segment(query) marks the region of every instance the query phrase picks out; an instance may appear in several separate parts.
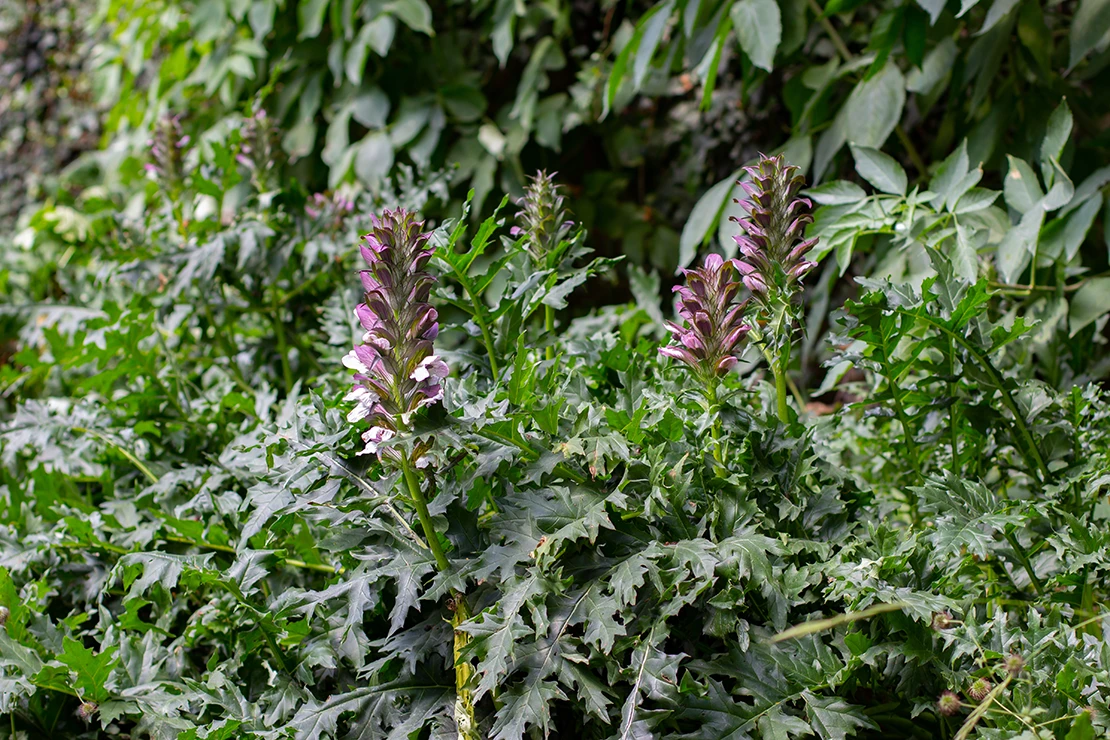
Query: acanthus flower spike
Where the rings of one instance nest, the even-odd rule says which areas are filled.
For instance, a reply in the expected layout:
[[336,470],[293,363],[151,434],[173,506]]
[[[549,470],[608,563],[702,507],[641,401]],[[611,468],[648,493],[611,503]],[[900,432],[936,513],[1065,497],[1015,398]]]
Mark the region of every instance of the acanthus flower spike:
[[673,288],[679,297],[678,313],[685,321],[685,325],[667,321],[667,327],[676,342],[659,350],[660,354],[685,363],[704,379],[716,378],[728,372],[737,363],[736,349],[750,329],[742,321],[743,305],[735,303],[741,282],[736,278],[742,275],[735,260],[724,260],[720,255],[712,254],[706,258],[703,267],[684,271],[687,284]]
[[517,216],[519,225],[510,230],[513,236],[523,236],[526,249],[536,264],[544,264],[549,253],[554,252],[560,241],[565,240],[575,224],[569,219],[560,187],[555,181],[556,173],[548,174],[544,171],[538,171],[525,186],[525,195],[517,202],[521,209]]
[[786,163],[782,155],[770,158],[762,155],[757,165],[744,168],[752,180],[739,183],[750,199],[735,201],[749,213],[744,219],[731,218],[743,228],[744,233],[734,236],[739,252],[738,267],[744,276],[743,281],[757,301],[765,304],[775,300],[776,295],[788,298],[800,289],[800,282],[817,264],[806,256],[817,243],[817,239],[804,240],[805,227],[812,222],[810,200],[796,195],[806,182],[797,167]]
[[[373,218],[373,228],[359,248],[368,268],[359,272],[365,295],[355,312],[364,331],[362,342],[343,358],[343,365],[356,371],[354,387],[345,400],[357,403],[347,416],[351,424],[368,420],[372,427],[361,435],[366,447],[358,454],[377,454],[388,457],[382,448],[398,434],[411,430],[413,416],[420,409],[442,399],[442,381],[450,374],[447,364],[434,353],[433,342],[438,335],[438,313],[427,301],[435,279],[423,269],[432,255],[428,242],[431,232],[422,232],[423,223],[401,208]],[[419,442],[414,452],[413,461],[421,467],[428,444]]]

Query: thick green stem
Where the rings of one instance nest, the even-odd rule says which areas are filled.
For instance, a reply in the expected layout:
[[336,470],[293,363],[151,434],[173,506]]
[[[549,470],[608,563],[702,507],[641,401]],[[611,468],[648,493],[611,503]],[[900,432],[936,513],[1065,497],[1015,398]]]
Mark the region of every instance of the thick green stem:
[[[554,308],[545,304],[545,330],[548,335],[549,342],[554,331],[555,325]],[[549,343],[545,350],[545,356],[548,361],[554,360],[554,346]]]
[[457,736],[459,740],[480,740],[477,725],[472,692],[470,685],[472,674],[472,666],[463,654],[471,639],[470,635],[458,627],[470,618],[464,595],[456,593],[453,599],[454,611],[451,621],[454,637],[453,654],[456,683],[456,698],[454,712],[458,732]]
[[294,384],[294,379],[288,355],[288,346],[285,334],[285,329],[280,319],[278,306],[275,304],[272,308],[271,318],[277,342],[277,347],[279,354],[282,370],[283,380],[287,394],[291,392]]
[[706,387],[707,399],[709,406],[709,412],[713,419],[711,429],[711,433],[713,440],[713,456],[716,463],[717,474],[723,478],[728,474],[724,464],[724,455],[720,416],[720,406],[718,398],[718,392],[719,378],[713,377],[708,382]]
[[401,465],[402,473],[425,535],[429,549],[432,553],[441,572],[446,572],[449,568],[449,562],[439,541],[425,498],[410,462],[402,452]]
[[776,387],[777,414],[780,421],[785,425],[790,422],[787,398],[787,393],[786,372],[780,367],[778,363],[772,363],[772,369],[774,374]]
[[[469,618],[464,594],[456,592],[452,595],[453,613],[451,621],[453,631],[453,656],[456,681],[456,698],[454,712],[458,733],[458,740],[478,740],[476,717],[470,685],[472,669],[468,661],[461,656],[470,639],[470,635],[457,628]],[[439,542],[436,531],[427,506],[427,502],[411,464],[402,452],[401,465],[402,473],[432,554],[441,573],[446,573],[449,568],[449,562]]]

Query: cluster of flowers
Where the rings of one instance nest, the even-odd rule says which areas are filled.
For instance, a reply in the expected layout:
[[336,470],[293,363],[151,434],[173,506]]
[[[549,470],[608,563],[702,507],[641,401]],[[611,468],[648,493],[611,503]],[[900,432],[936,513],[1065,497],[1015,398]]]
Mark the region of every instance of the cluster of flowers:
[[742,258],[727,260],[715,254],[708,255],[701,269],[685,270],[686,285],[673,288],[680,298],[679,313],[686,325],[667,324],[677,343],[660,349],[660,353],[687,364],[700,376],[707,379],[725,374],[737,361],[736,348],[751,328],[744,320],[747,301],[737,304],[736,299],[741,283],[748,289],[759,306],[764,307],[783,301],[789,303],[800,288],[800,280],[817,264],[805,258],[817,240],[801,241],[806,224],[812,222],[810,201],[796,196],[804,181],[797,168],[787,164],[781,155],[776,157],[762,157],[758,165],[746,168],[752,179],[739,183],[751,199],[742,203],[750,217],[737,221],[746,232],[735,237]]
[[686,322],[685,327],[669,321],[667,327],[678,343],[659,349],[660,354],[682,361],[706,379],[727,373],[739,360],[733,352],[750,329],[743,321],[744,305],[735,302],[740,286],[736,260],[725,260],[717,254],[710,254],[701,269],[685,270],[686,285],[673,288],[680,298],[679,314]]
[[334,193],[330,196],[323,193],[314,193],[308,200],[304,208],[306,215],[315,220],[323,219],[332,221],[337,223],[342,221],[345,217],[353,211],[355,204],[353,200],[338,193]]
[[239,153],[235,157],[238,162],[249,171],[255,186],[261,192],[268,191],[273,184],[281,157],[281,150],[278,139],[280,134],[265,110],[260,107],[254,114],[245,119],[241,131],[241,140]]
[[805,228],[812,221],[810,200],[796,196],[806,182],[796,166],[788,165],[780,154],[776,157],[762,157],[758,165],[744,168],[752,180],[738,183],[750,197],[745,201],[735,201],[749,212],[745,219],[734,219],[746,232],[734,237],[742,258],[735,263],[743,275],[742,281],[758,302],[765,303],[780,297],[790,298],[799,290],[802,279],[817,263],[805,258],[818,239],[802,240]]
[[152,136],[147,142],[149,150],[149,161],[143,165],[146,170],[158,176],[159,181],[171,186],[183,183],[185,175],[184,163],[185,151],[191,140],[190,136],[183,133],[179,115],[167,115],[160,118],[155,125]]
[[[345,398],[357,404],[346,417],[353,424],[368,419],[372,425],[362,436],[366,446],[359,454],[378,454],[381,459],[391,459],[398,453],[381,448],[398,434],[409,431],[415,411],[442,398],[441,380],[448,375],[449,367],[433,350],[433,343],[438,335],[438,313],[427,301],[435,279],[424,269],[434,252],[428,245],[431,232],[421,232],[424,224],[412,214],[400,209],[374,218],[372,232],[366,235],[360,249],[367,266],[360,274],[365,293],[364,302],[357,307],[356,314],[365,332],[362,342],[342,359],[345,366],[356,371],[354,388]],[[418,442],[412,458],[421,467],[427,447]]]

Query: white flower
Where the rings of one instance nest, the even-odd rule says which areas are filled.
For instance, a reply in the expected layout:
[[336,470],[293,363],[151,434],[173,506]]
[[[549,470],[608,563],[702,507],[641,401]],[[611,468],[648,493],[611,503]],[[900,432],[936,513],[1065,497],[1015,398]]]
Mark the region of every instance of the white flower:
[[379,399],[378,395],[370,389],[364,386],[355,386],[344,398],[344,402],[357,402],[357,405],[348,413],[347,417],[348,423],[355,423],[364,419],[370,416]]
[[435,355],[429,355],[416,367],[410,377],[414,380],[420,382],[433,378],[441,379],[447,377],[449,373],[449,368],[444,361]]
[[354,350],[352,350],[342,357],[342,364],[349,369],[362,373],[367,374],[371,371],[357,356]]
[[378,452],[379,446],[393,438],[396,434],[392,430],[378,426],[375,426],[363,433],[362,438],[366,445],[364,449],[357,454],[361,455],[366,454],[374,454]]

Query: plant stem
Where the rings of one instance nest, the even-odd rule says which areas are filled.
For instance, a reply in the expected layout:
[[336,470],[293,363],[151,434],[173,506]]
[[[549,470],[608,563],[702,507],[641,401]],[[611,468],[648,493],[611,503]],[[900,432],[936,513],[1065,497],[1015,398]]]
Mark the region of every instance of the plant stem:
[[[469,686],[472,670],[468,661],[462,659],[462,654],[471,637],[457,628],[469,618],[464,594],[455,592],[452,597],[454,612],[451,621],[453,632],[453,654],[456,683],[456,696],[454,714],[458,731],[458,740],[479,740],[472,694]],[[427,502],[415,473],[407,457],[402,453],[401,470],[438,569],[442,573],[449,571],[449,562],[438,540],[436,531],[427,506]]]
[[718,398],[718,392],[719,379],[714,377],[709,380],[706,390],[709,412],[713,418],[711,429],[711,433],[713,440],[713,456],[716,462],[717,474],[724,478],[727,474],[724,464],[724,457],[720,417],[720,406]]
[[788,424],[790,419],[787,398],[787,392],[786,374],[776,361],[772,366],[775,379],[776,391],[777,415],[780,421],[784,424]]
[[469,634],[458,627],[470,618],[464,595],[456,593],[454,599],[454,611],[451,621],[453,632],[453,654],[456,683],[456,698],[454,711],[459,740],[480,740],[476,723],[472,692],[470,688],[472,673],[471,663],[462,656],[471,639]]
[[852,54],[843,40],[816,0],[808,0],[808,5],[817,18],[819,23],[829,36],[830,40],[837,51],[846,62],[852,58]]
[[449,568],[449,562],[439,542],[435,528],[429,512],[425,498],[410,462],[402,452],[401,463],[401,470],[426,538],[429,549],[432,553],[438,568],[442,572],[446,572]]
[[288,348],[284,326],[281,322],[279,315],[279,307],[275,304],[272,308],[271,317],[277,342],[286,394],[290,393],[294,383],[292,371],[288,356]]
[[[549,335],[548,338],[550,341],[550,335],[554,332],[555,325],[554,308],[545,304],[545,332]],[[549,344],[545,349],[545,356],[548,361],[554,360],[554,349],[553,345]]]

